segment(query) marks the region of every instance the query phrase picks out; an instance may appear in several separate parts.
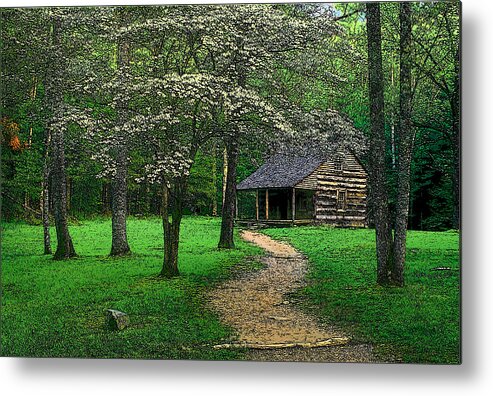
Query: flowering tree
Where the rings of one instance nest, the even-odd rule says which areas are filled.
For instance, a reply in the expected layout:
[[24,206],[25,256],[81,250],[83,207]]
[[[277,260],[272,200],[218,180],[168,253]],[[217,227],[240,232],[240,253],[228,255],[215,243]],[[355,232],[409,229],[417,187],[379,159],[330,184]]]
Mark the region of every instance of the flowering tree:
[[[285,56],[289,53],[312,50],[337,31],[330,8],[316,6],[299,9],[299,7],[268,5],[244,5],[235,7],[223,6],[210,12],[217,12],[220,16],[221,43],[215,47],[212,57],[217,60],[214,64],[214,72],[226,75],[238,86],[268,103],[271,109],[269,115],[278,119],[270,119],[272,128],[264,128],[267,123],[258,123],[256,119],[244,119],[241,128],[230,127],[229,132],[223,138],[227,153],[228,170],[222,214],[222,223],[219,248],[234,248],[233,232],[236,198],[236,168],[238,163],[239,149],[243,142],[255,134],[265,141],[265,132],[273,134],[275,142],[289,139],[289,134],[284,135],[287,129],[294,130],[290,127],[286,128],[289,115],[297,112],[296,105],[282,97],[282,92],[275,96],[270,90],[267,98],[262,94],[263,82],[275,80],[277,71],[287,67],[284,62],[291,59]],[[277,123],[285,126],[280,128],[274,127]],[[280,131],[282,138],[275,138]]]
[[[126,120],[128,108],[128,99],[123,95],[119,95],[113,102],[116,115],[116,121],[113,129],[112,154],[115,165],[111,180],[112,206],[112,240],[111,255],[122,255],[130,252],[130,248],[127,240],[126,223],[127,201],[127,192],[128,144],[126,132],[122,127]],[[123,34],[117,34],[115,39],[117,56],[116,69],[114,78],[119,87],[124,87],[127,83],[128,78],[130,71],[131,43],[127,35]],[[125,29],[131,17],[131,10],[135,11],[135,8],[128,9],[120,7],[115,9],[115,14],[116,24],[120,25],[120,29]]]
[[164,260],[161,275],[168,277],[178,275],[178,249],[180,226],[183,210],[183,206],[189,172],[199,148],[211,138],[231,133],[231,129],[245,133],[242,129],[249,118],[256,117],[258,122],[287,131],[287,127],[270,106],[251,92],[240,87],[231,87],[230,80],[204,73],[186,74],[180,75],[171,73],[162,78],[135,78],[131,85],[133,91],[132,96],[140,98],[135,104],[134,116],[129,119],[124,129],[133,131],[137,140],[143,141],[152,161],[145,166],[145,178],[151,182],[162,184],[162,206],[164,241]]
[[[199,148],[213,137],[232,142],[237,136],[250,134],[251,125],[258,125],[257,130],[276,130],[283,133],[289,132],[289,126],[279,112],[251,87],[247,87],[237,70],[242,65],[232,62],[230,49],[241,52],[234,42],[241,39],[233,29],[243,14],[230,7],[158,7],[153,10],[152,17],[145,17],[131,23],[121,30],[121,34],[131,38],[135,56],[131,72],[127,73],[125,83],[116,78],[103,88],[112,94],[112,107],[118,111],[119,104],[126,103],[126,122],[120,122],[116,128],[144,152],[149,160],[140,179],[162,185],[163,208],[164,254],[163,276],[172,276],[178,273],[177,256],[180,224],[189,171]],[[107,149],[98,156],[110,158]],[[118,139],[118,133],[113,133],[111,140]],[[232,172],[236,171],[236,163],[232,162]]]
[[216,133],[213,120],[216,105],[222,102],[221,81],[214,77],[202,75],[179,74],[170,74],[163,78],[135,78],[132,87],[141,99],[135,108],[135,115],[129,119],[126,128],[133,131],[144,144],[144,149],[148,152],[150,161],[145,165],[143,177],[152,183],[156,183],[162,186],[162,211],[164,242],[164,257],[161,275],[167,277],[178,275],[178,249],[180,228],[185,194],[189,173],[199,147]]
[[[257,139],[265,141],[277,136],[276,141],[292,139],[294,131],[286,116],[296,112],[293,103],[271,95],[262,95],[262,86],[257,83],[262,79],[272,79],[285,53],[315,47],[337,31],[328,8],[311,8],[302,12],[291,12],[291,8],[266,5],[243,5],[239,6],[204,6],[165,8],[158,18],[149,19],[130,28],[133,37],[145,37],[147,41],[147,51],[154,56],[149,68],[158,79],[169,78],[170,72],[175,74],[174,86],[179,87],[179,80],[191,75],[200,76],[200,82],[213,83],[208,87],[184,88],[189,101],[197,104],[187,109],[178,111],[183,116],[190,113],[194,122],[205,116],[207,127],[201,126],[203,132],[210,129],[208,136],[216,136],[222,139],[226,148],[228,169],[222,215],[222,223],[219,247],[228,248],[234,247],[233,234],[236,186],[236,171],[240,148],[245,141]],[[188,164],[192,164],[198,145],[191,149],[186,149]],[[207,97],[209,108],[197,103]],[[147,94],[155,94],[160,91],[148,90]],[[216,93],[211,102],[210,92]],[[201,137],[200,144],[207,140]],[[184,124],[177,120],[176,124]],[[173,105],[176,112],[178,107]]]
[[[86,136],[86,145],[90,147],[92,158],[102,164],[102,170],[98,176],[110,178],[111,184],[112,242],[110,254],[114,256],[124,255],[130,252],[126,229],[128,182],[128,172],[130,152],[138,141],[135,131],[129,129],[129,121],[135,113],[135,95],[140,95],[132,80],[139,72],[148,76],[149,69],[139,69],[138,61],[134,59],[138,51],[146,48],[149,43],[146,37],[141,37],[143,23],[147,20],[146,15],[157,9],[137,7],[111,7],[95,9],[95,26],[100,35],[92,39],[92,50],[97,52],[98,56],[91,60],[91,69],[88,73],[88,78],[82,90],[93,99],[102,110],[94,113],[93,118],[96,126]],[[157,14],[163,14],[159,6]]]

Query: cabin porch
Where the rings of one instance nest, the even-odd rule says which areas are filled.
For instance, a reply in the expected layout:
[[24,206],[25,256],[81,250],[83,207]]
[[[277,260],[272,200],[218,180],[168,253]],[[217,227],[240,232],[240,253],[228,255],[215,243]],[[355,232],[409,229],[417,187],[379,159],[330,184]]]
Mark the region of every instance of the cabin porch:
[[262,189],[237,190],[237,203],[236,222],[240,224],[245,224],[249,225],[258,224],[263,224],[271,226],[280,226],[309,224],[314,221],[315,216],[314,201],[315,191],[306,189],[292,188],[266,188]]

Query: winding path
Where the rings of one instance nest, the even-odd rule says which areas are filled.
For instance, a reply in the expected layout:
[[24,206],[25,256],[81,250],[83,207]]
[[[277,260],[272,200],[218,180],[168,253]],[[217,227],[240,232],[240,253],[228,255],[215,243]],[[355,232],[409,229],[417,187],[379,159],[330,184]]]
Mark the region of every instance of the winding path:
[[307,260],[290,245],[276,241],[265,235],[250,231],[242,231],[242,238],[263,248],[268,254],[260,259],[265,265],[264,269],[249,274],[245,277],[225,282],[211,293],[211,304],[224,322],[237,332],[237,340],[231,343],[216,345],[215,348],[224,348],[245,347],[249,348],[248,358],[252,360],[289,361],[375,362],[371,346],[352,344],[348,335],[330,326],[321,326],[316,319],[300,310],[285,295],[302,286],[307,269]]

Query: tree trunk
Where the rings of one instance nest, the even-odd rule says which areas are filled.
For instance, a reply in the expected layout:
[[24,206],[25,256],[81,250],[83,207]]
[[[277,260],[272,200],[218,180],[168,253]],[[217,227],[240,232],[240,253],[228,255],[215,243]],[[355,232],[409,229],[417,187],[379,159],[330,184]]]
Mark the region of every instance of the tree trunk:
[[453,183],[453,203],[454,207],[453,216],[453,226],[456,230],[460,228],[461,213],[460,208],[460,199],[461,191],[460,187],[461,183],[460,171],[461,161],[461,92],[460,82],[461,80],[460,59],[460,49],[458,49],[455,57],[456,61],[456,69],[455,78],[451,100],[452,126],[452,134],[453,156],[454,166],[452,179]]
[[123,255],[129,253],[130,249],[127,240],[126,222],[127,202],[127,154],[125,148],[121,147],[117,154],[116,161],[116,173],[112,180],[111,192],[112,194],[112,242],[111,255],[114,256]]
[[53,208],[56,232],[57,234],[57,248],[53,258],[56,260],[68,259],[76,255],[68,228],[67,207],[66,173],[65,168],[64,137],[64,125],[59,121],[63,114],[63,79],[62,74],[64,70],[63,64],[57,64],[55,60],[62,62],[63,56],[61,53],[61,22],[60,18],[55,18],[53,24],[52,36],[53,50],[53,64],[51,64],[47,79],[47,84],[45,97],[48,102],[48,105],[53,114],[52,119],[48,126],[50,135],[52,139],[52,151],[53,157],[51,171],[52,176]]
[[238,142],[231,140],[226,144],[227,154],[227,159],[228,169],[226,177],[226,186],[224,196],[224,202],[222,210],[222,217],[221,232],[218,247],[223,248],[231,249],[235,247],[234,242],[234,221],[236,210],[236,174],[239,154],[238,149]]
[[[129,254],[130,248],[127,239],[126,219],[127,215],[127,173],[128,163],[127,158],[128,152],[127,143],[123,131],[118,130],[117,135],[117,143],[115,149],[115,156],[116,171],[112,181],[111,189],[112,199],[112,242],[111,255],[115,256]],[[130,64],[130,44],[124,39],[118,43],[118,63],[119,71],[123,76],[127,71]],[[121,100],[117,105],[118,126],[123,125],[127,111],[127,104],[125,100]]]
[[64,143],[63,131],[57,130],[52,131],[53,143],[53,168],[52,173],[54,205],[54,215],[57,238],[57,248],[54,257],[55,260],[67,259],[76,255],[68,228],[67,209],[66,177],[65,170]]
[[[36,98],[37,94],[37,85],[38,81],[36,76],[33,76],[33,83],[32,88],[30,93],[30,97],[33,102]],[[32,145],[33,129],[31,125],[29,128],[28,142],[28,146],[30,149]]]
[[72,190],[72,181],[68,175],[67,177],[67,182],[66,180],[67,188],[67,212],[70,213],[71,209]]
[[[160,276],[170,278],[179,275],[178,260],[178,256],[180,229],[183,212],[183,201],[186,188],[186,179],[183,177],[179,178],[175,178],[172,183],[173,188],[171,191],[165,183],[163,187],[162,210],[163,231],[164,239],[164,256],[163,265]],[[169,219],[171,211],[171,221]]]
[[410,168],[412,155],[413,137],[413,131],[411,119],[412,109],[412,82],[411,78],[412,58],[411,29],[411,7],[410,3],[400,3],[400,117],[398,133],[398,159],[397,168],[398,172],[396,206],[396,211],[394,241],[394,264],[392,272],[392,280],[395,285],[404,286],[404,269],[406,253],[406,242],[409,208],[410,184]]
[[150,185],[147,179],[146,178],[145,185],[145,194],[143,200],[144,198],[144,212],[145,216],[149,216],[151,212],[151,190]]
[[44,254],[52,254],[51,243],[49,216],[49,149],[51,142],[51,137],[48,129],[46,129],[45,134],[44,160],[43,167],[43,176],[41,198],[41,209],[43,226],[44,240]]
[[27,191],[24,194],[24,204],[23,204],[25,211],[26,209],[26,215],[25,213],[26,218],[28,218],[30,211],[31,213],[30,202],[29,195]]
[[217,197],[218,193],[217,184],[217,148],[215,143],[214,142],[213,148],[213,152],[212,161],[213,159],[212,168],[212,173],[213,193],[212,212],[212,216],[217,216],[218,214],[218,201]]
[[376,234],[377,272],[377,282],[382,285],[388,284],[391,280],[392,256],[392,231],[389,219],[388,196],[386,181],[385,150],[384,94],[381,43],[380,3],[367,3],[368,66],[369,70],[369,90],[371,127],[370,146],[370,180],[372,188],[372,200]]
[[222,193],[222,206],[224,206],[226,194],[227,186],[228,163],[228,156],[227,149],[225,146],[223,153],[223,174]]
[[111,210],[110,199],[110,188],[109,185],[111,184],[103,180],[102,182],[101,195],[101,204],[102,202],[101,212],[104,216],[109,214]]
[[[395,170],[396,166],[396,147],[395,124],[395,104],[394,95],[392,95],[392,101],[391,106],[392,104],[391,115],[391,135],[390,137],[391,151],[392,169]],[[394,74],[394,60],[392,56],[391,63],[391,91],[393,94],[395,85]]]
[[51,243],[50,227],[49,220],[49,196],[48,185],[46,179],[42,181],[41,204],[41,208],[43,228],[44,242],[44,255],[52,254]]

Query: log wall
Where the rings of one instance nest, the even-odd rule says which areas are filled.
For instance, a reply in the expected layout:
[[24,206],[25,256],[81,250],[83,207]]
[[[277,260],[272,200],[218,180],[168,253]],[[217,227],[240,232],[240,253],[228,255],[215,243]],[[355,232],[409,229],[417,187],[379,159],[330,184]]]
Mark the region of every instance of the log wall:
[[341,158],[339,162],[342,163],[342,171],[337,165],[338,157],[333,157],[319,166],[316,171],[317,187],[315,202],[315,219],[320,222],[327,223],[342,227],[365,227],[367,223],[366,211],[367,207],[367,183],[368,177],[366,172],[360,163],[351,153]]

